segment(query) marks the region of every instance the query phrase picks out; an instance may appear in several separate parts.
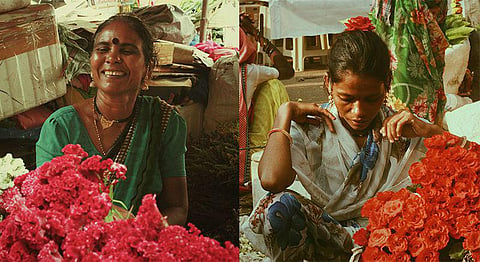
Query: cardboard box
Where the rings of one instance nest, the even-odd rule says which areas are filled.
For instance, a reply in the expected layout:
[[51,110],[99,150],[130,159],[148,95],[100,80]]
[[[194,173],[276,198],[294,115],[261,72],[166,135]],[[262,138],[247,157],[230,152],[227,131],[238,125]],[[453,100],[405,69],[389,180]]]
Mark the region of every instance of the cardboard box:
[[174,46],[176,45],[172,42],[166,41],[159,40],[161,41],[158,41],[154,42],[154,47],[157,57],[157,61],[158,65],[171,65],[173,62]]
[[66,84],[63,75],[63,67],[62,58],[55,18],[55,10],[50,4],[42,4],[34,5],[21,9],[0,14],[0,120],[53,100],[66,94]]
[[174,63],[179,64],[183,64],[192,65],[194,62],[194,58],[193,54],[194,54],[196,48],[194,47],[163,40],[159,40],[154,43],[154,48],[156,52],[159,63],[159,65],[166,65]]
[[195,47],[172,42],[164,40],[158,40],[154,42],[154,49],[156,53],[160,65],[176,64],[193,65],[197,63],[202,63],[208,67],[213,66],[213,60],[209,56],[209,54],[200,50]]

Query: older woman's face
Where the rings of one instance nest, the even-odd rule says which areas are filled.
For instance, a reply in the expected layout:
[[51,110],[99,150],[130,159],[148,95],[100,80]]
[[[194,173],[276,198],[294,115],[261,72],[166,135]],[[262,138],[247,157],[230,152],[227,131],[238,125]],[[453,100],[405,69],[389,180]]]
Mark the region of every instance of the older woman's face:
[[90,60],[93,79],[97,88],[107,93],[114,92],[113,94],[118,94],[124,92],[131,92],[136,94],[146,74],[146,68],[142,46],[142,41],[136,32],[131,29],[125,22],[117,21],[108,25],[99,33],[94,41],[93,51]]
[[372,77],[355,75],[348,71],[347,72],[342,81],[333,84],[333,93],[332,95],[340,117],[343,123],[349,125],[346,127],[358,131],[366,129],[375,118],[378,113],[386,95],[386,90],[382,81],[380,81]]

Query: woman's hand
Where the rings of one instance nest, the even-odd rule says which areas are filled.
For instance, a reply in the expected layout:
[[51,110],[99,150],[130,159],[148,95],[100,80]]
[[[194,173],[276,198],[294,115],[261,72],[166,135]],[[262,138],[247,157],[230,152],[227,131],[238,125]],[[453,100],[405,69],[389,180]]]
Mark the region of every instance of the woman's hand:
[[336,119],[334,115],[326,109],[320,107],[320,105],[312,103],[288,102],[279,107],[279,114],[285,114],[289,119],[294,121],[298,123],[307,123],[316,125],[320,125],[324,121],[330,131],[334,133],[335,131],[332,121]]
[[402,110],[384,120],[382,129],[380,131],[381,134],[388,139],[392,143],[397,140],[401,137],[413,138],[414,137],[429,137],[443,132],[443,129],[436,125],[425,122],[421,120],[414,115],[410,112],[406,110]]

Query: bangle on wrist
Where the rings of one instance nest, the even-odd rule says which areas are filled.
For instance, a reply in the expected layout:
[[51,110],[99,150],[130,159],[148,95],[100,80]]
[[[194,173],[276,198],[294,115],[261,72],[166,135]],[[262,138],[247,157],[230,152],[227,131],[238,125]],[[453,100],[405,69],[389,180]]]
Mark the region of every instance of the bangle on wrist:
[[269,139],[270,137],[273,133],[279,132],[286,136],[289,140],[290,145],[294,144],[293,143],[293,140],[291,136],[286,130],[278,128],[273,128],[273,129],[269,131],[268,136]]

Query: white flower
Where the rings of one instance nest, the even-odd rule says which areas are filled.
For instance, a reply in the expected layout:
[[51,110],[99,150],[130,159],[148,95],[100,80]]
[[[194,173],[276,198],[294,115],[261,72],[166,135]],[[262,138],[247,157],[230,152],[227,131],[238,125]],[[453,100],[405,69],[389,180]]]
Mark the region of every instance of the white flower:
[[28,171],[25,167],[23,160],[20,158],[13,158],[12,154],[8,153],[4,157],[0,158],[0,195],[6,189],[14,185],[13,180],[14,178],[24,174],[28,172]]

